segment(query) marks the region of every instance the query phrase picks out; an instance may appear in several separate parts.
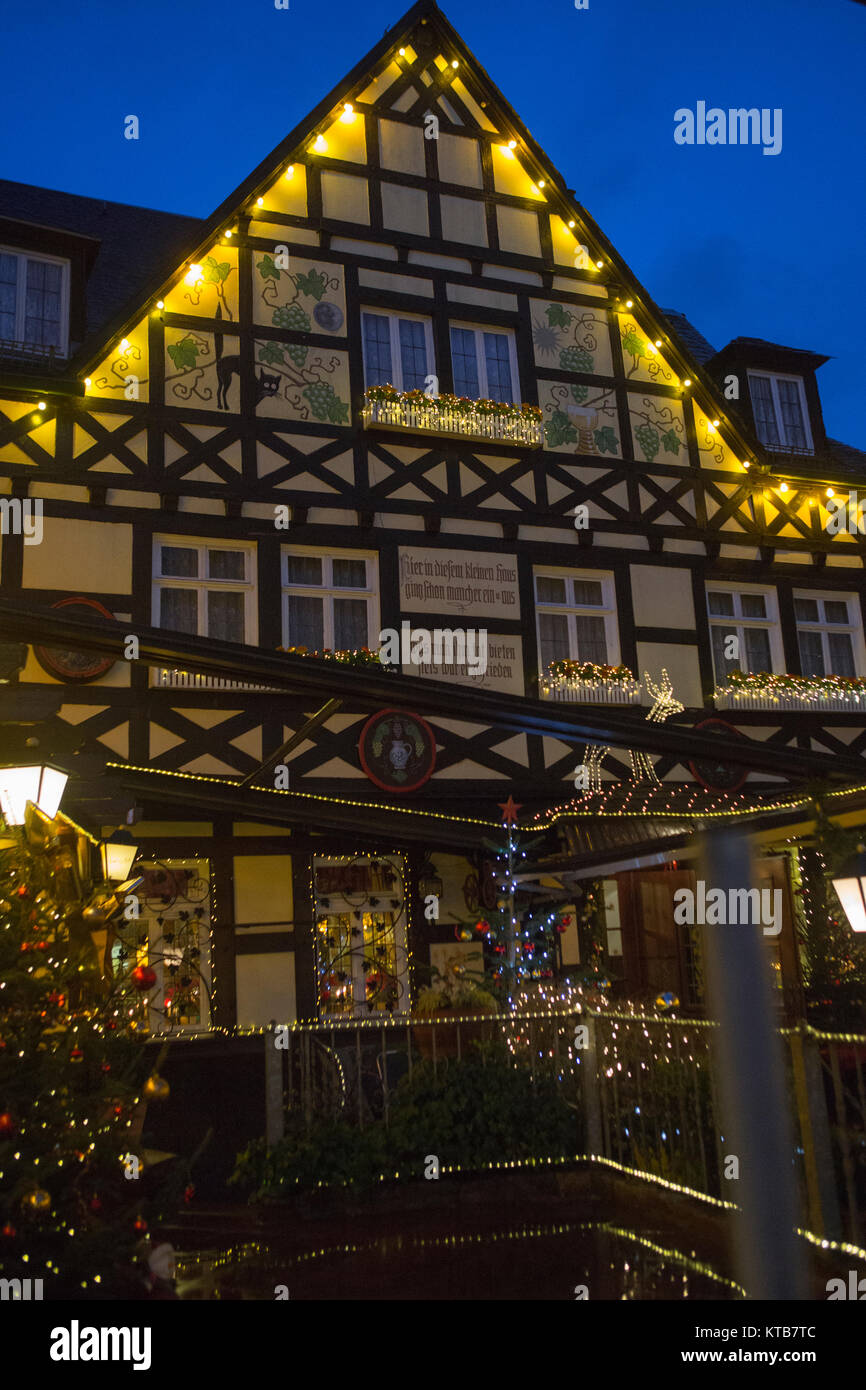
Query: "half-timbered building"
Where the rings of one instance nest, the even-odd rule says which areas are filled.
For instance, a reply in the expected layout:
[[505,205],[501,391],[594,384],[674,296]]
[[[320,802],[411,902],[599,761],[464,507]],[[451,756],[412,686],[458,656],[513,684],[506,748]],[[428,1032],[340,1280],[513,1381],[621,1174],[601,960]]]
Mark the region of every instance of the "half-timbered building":
[[[785,891],[785,930],[772,944],[782,982],[798,989],[792,882],[804,779],[836,773],[855,786],[864,745],[863,537],[846,503],[866,471],[866,455],[827,437],[820,408],[817,353],[741,337],[717,352],[680,313],[658,307],[442,13],[426,0],[409,11],[206,221],[0,182],[0,471],[4,493],[0,635],[6,639],[5,762],[35,747],[70,767],[69,809],[96,830],[126,819],[143,852],[142,958],[159,942],[160,996],[174,1029],[364,1012],[372,989],[384,1008],[410,1008],[409,958],[428,963],[454,947],[454,926],[490,904],[489,842],[512,795],[525,825],[549,830],[543,881],[566,902],[588,877],[605,880],[608,960],[626,993],[669,991],[698,1008],[701,980],[688,934],[672,922],[671,889],[691,879],[687,849],[695,821],[740,814],[754,822],[764,878]],[[580,974],[575,923],[563,935],[561,969]],[[386,630],[399,645],[390,675],[376,659]]]

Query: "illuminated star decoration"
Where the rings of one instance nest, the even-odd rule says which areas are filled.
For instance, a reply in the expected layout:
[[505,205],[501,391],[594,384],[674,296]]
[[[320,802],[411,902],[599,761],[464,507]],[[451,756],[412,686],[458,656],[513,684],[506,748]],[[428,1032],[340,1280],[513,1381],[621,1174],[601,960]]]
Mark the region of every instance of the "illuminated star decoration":
[[522,803],[515,803],[512,793],[509,797],[506,803],[498,803],[503,813],[502,820],[504,825],[512,825],[516,823],[517,817],[517,811],[522,808]]
[[[660,683],[653,682],[648,673],[644,674],[645,687],[654,702],[646,717],[647,721],[661,723],[672,714],[683,712],[684,706],[673,694],[672,683],[666,669],[662,669]],[[648,754],[631,750],[630,754],[633,778],[635,782],[648,781],[660,785],[660,781]]]

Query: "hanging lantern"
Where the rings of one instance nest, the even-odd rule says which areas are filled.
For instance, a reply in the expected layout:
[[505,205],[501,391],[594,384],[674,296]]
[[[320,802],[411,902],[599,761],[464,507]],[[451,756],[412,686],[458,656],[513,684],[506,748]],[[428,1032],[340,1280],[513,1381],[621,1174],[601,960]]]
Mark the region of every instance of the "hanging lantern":
[[866,932],[866,852],[861,844],[856,854],[847,860],[832,877],[833,887],[841,903],[852,932]]
[[103,875],[107,881],[124,882],[128,877],[139,848],[128,831],[118,830],[100,843],[99,849]]
[[39,808],[48,819],[54,820],[68,779],[68,774],[48,764],[38,764],[33,766],[0,768],[0,807],[7,826],[24,825],[27,805],[30,801]]

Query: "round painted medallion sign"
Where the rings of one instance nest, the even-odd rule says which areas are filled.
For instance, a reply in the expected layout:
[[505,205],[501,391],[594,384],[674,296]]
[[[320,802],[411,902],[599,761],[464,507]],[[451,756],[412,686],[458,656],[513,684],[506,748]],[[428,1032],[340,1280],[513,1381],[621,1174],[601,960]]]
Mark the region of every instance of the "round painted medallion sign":
[[387,709],[376,713],[367,721],[360,735],[358,747],[361,766],[370,780],[384,790],[394,793],[408,793],[416,790],[428,780],[434,770],[436,753],[435,737],[429,725],[418,715],[403,710]]

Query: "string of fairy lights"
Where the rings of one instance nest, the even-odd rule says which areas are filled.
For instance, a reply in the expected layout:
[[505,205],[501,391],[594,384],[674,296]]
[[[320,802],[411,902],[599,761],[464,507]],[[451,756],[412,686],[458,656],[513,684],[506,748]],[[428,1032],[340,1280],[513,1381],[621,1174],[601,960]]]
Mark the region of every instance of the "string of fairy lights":
[[[293,1253],[284,1253],[254,1240],[222,1251],[181,1252],[175,1257],[179,1283],[192,1284],[203,1269],[215,1283],[220,1270],[239,1269],[253,1261],[260,1272],[265,1267],[273,1270],[292,1269],[338,1258],[373,1255],[379,1258],[402,1256],[409,1250],[458,1250],[600,1232],[634,1244],[671,1263],[690,1274],[704,1278],[745,1298],[747,1294],[743,1287],[702,1261],[674,1246],[663,1246],[639,1232],[609,1222],[576,1221],[541,1224],[524,1223],[517,1227],[480,1232],[457,1232],[431,1236],[372,1237],[365,1241],[346,1242]],[[630,1273],[630,1264],[625,1262],[624,1273]],[[607,1267],[614,1271],[613,1261]]]
[[[506,112],[497,110],[492,145],[502,160],[517,163],[528,178],[533,201],[547,205],[561,235],[570,237],[570,258],[574,271],[605,287],[616,312],[629,315],[647,336],[646,351],[654,360],[662,352],[675,371],[680,396],[687,397],[694,386],[691,373],[701,370],[688,363],[644,290],[588,218],[556,172],[546,166],[537,147],[528,140]],[[299,167],[330,157],[332,132],[345,131],[375,114],[376,106],[360,103],[373,73],[358,79],[358,91],[346,91],[342,100],[305,135],[294,150],[255,187],[246,193],[228,222],[214,229],[189,262],[154,294],[148,312],[163,321],[168,297],[180,284],[195,290],[208,279],[208,262],[221,248],[244,245],[247,230],[256,217],[282,218],[274,190],[294,183]],[[718,438],[734,451],[736,466],[749,475],[750,490],[771,498],[776,509],[794,519],[803,506],[810,506],[822,523],[825,503],[835,498],[835,486],[812,479],[780,476],[779,469],[763,463],[741,437],[732,420],[716,418],[716,409],[700,404],[700,419],[710,448]],[[440,52],[434,75],[427,74],[431,105],[456,82],[461,99],[476,108],[493,109],[482,75],[474,73],[471,55],[449,58]],[[392,65],[401,74],[412,74],[419,55],[407,40],[382,55],[376,73],[377,78]],[[130,339],[141,325],[132,319],[107,355],[141,352]],[[34,393],[33,426],[52,418],[56,405]],[[701,400],[714,398],[715,386],[702,378],[697,389]],[[95,390],[92,376],[84,377],[85,395]]]

